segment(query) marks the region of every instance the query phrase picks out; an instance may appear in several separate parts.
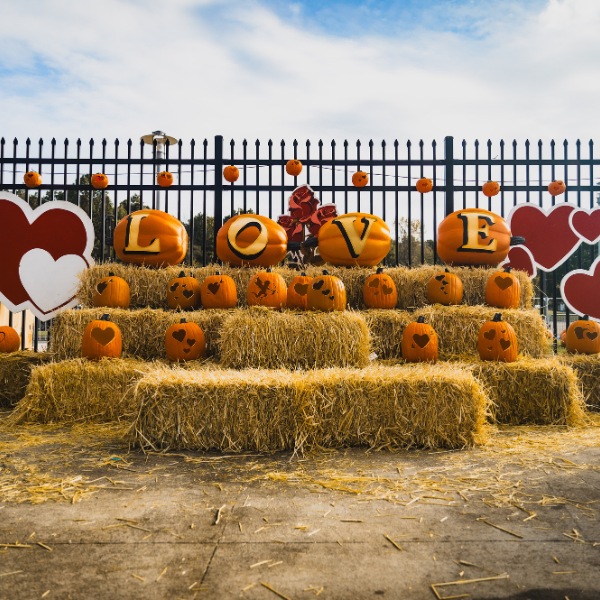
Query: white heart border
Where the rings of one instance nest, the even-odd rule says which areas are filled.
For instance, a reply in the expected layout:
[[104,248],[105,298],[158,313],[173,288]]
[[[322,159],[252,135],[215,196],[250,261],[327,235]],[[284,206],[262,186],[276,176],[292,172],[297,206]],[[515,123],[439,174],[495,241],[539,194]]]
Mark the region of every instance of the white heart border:
[[[564,288],[567,280],[572,276],[576,274],[584,274],[589,276],[593,276],[596,269],[600,264],[600,255],[590,267],[590,270],[579,269],[569,272],[562,280],[560,286],[560,293],[563,300],[570,310],[576,314],[581,315],[580,311],[570,304],[564,293]],[[590,320],[592,320],[600,322],[600,317],[595,317],[589,316]]]
[[577,207],[577,209],[570,214],[569,219],[569,226],[574,233],[586,244],[593,245],[600,242],[600,234],[592,241],[585,237],[580,234],[575,228],[572,223],[573,217],[576,213],[581,212],[585,212],[590,217],[592,213],[597,211],[600,212],[600,207],[596,206],[598,207],[587,209],[581,207]]

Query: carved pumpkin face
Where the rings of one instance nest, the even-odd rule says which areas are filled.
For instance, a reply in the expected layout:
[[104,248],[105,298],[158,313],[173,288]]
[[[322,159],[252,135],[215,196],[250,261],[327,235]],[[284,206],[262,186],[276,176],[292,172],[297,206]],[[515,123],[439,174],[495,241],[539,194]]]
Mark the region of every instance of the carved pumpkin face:
[[282,261],[287,252],[287,236],[285,230],[278,224],[265,216],[244,214],[236,216],[228,220],[219,231],[217,235],[217,256],[225,263],[237,266],[259,266],[266,267],[273,266]]
[[109,321],[109,314],[104,314],[100,320],[95,320],[88,324],[84,332],[82,340],[82,357],[92,360],[98,360],[103,357],[112,358],[120,358],[122,351],[122,343],[121,332],[117,325]]
[[411,323],[404,329],[401,346],[402,350],[402,357],[409,362],[437,362],[438,356],[438,338],[436,333],[432,327],[426,323],[423,316],[420,316],[416,322]]
[[179,324],[175,324],[169,327],[165,335],[165,347],[168,360],[175,362],[184,362],[194,360],[204,356],[206,345],[204,333],[196,323],[187,323],[185,318],[182,318]]
[[29,188],[36,188],[40,186],[42,182],[42,179],[40,174],[31,170],[24,175],[24,181],[25,185]]
[[18,351],[20,348],[20,338],[16,330],[9,326],[0,326],[0,353],[8,353]]
[[223,175],[226,181],[232,183],[236,181],[239,177],[239,171],[237,167],[233,166],[228,166],[224,168]]
[[128,284],[123,278],[115,276],[113,272],[110,272],[108,277],[98,280],[93,290],[92,298],[93,306],[98,307],[129,308],[130,302],[130,289]]
[[352,182],[355,187],[365,187],[368,183],[369,179],[367,173],[362,171],[357,171],[359,172],[354,173],[352,177]]
[[302,163],[298,160],[289,160],[286,164],[286,171],[289,175],[293,176],[297,176],[301,174],[302,168]]
[[548,192],[553,196],[557,196],[565,192],[566,188],[565,184],[562,180],[558,180],[553,182],[548,185]]
[[506,267],[504,272],[495,273],[487,281],[485,292],[485,303],[491,306],[501,308],[518,308],[520,300],[520,283],[517,277],[512,273],[510,267]]
[[108,177],[104,174],[99,173],[92,175],[91,180],[92,187],[96,189],[105,189],[108,185]]
[[302,272],[300,276],[295,276],[288,288],[287,297],[287,307],[302,310],[307,310],[308,294],[309,286],[313,279],[312,277],[308,277],[305,272]]
[[179,264],[186,256],[188,241],[186,229],[178,219],[162,211],[148,209],[144,209],[128,215],[119,222],[114,231],[114,248],[117,255],[124,263],[143,264],[153,266],[166,266]]
[[186,277],[184,271],[180,271],[179,277],[170,281],[167,288],[167,299],[169,307],[173,309],[192,310],[200,306],[201,298],[201,284],[193,277]]
[[441,304],[446,306],[453,305],[457,305],[462,302],[463,294],[463,287],[462,282],[458,276],[445,269],[446,270],[431,277],[427,286],[427,299],[429,304]]
[[346,293],[344,284],[338,277],[331,276],[325,269],[322,275],[313,279],[309,286],[307,302],[307,310],[330,311],[343,311],[346,307]]
[[590,320],[588,315],[584,315],[581,320],[573,322],[569,327],[566,334],[566,343],[567,351],[571,353],[595,354],[600,352],[600,324]]
[[433,183],[432,183],[431,179],[426,178],[422,178],[418,180],[416,184],[416,188],[417,192],[423,193],[427,193],[431,191],[433,187]]
[[278,274],[272,272],[270,268],[265,271],[257,273],[250,281],[247,291],[247,302],[249,306],[263,306],[280,309],[286,305],[287,299],[287,287],[283,278]]
[[498,215],[486,210],[471,208],[454,212],[447,216],[440,224],[438,230],[438,256],[446,263],[450,265],[483,265],[496,266],[505,259],[510,248],[511,234],[506,221]]
[[389,227],[382,219],[373,215],[362,213],[351,213],[334,218],[323,225],[319,231],[318,236],[319,253],[322,259],[330,264],[350,266],[354,265],[365,266],[374,266],[380,263],[389,253],[391,238]]
[[487,181],[482,187],[483,194],[488,197],[496,196],[500,191],[500,187],[498,183],[494,181]]
[[366,306],[370,308],[391,309],[396,307],[397,299],[397,290],[394,282],[391,277],[383,272],[383,268],[380,267],[375,274],[369,276],[366,280],[363,286],[363,298]]
[[234,308],[237,303],[237,291],[235,283],[231,277],[223,275],[218,270],[214,275],[206,277],[201,288],[201,297],[204,308],[211,309],[217,308],[224,309]]
[[484,323],[479,332],[478,341],[478,349],[480,358],[485,361],[515,362],[518,352],[518,345],[515,333],[511,325],[501,320],[501,314],[497,312],[493,319]]
[[167,171],[162,171],[157,176],[157,182],[159,186],[164,188],[169,187],[173,184],[173,174]]

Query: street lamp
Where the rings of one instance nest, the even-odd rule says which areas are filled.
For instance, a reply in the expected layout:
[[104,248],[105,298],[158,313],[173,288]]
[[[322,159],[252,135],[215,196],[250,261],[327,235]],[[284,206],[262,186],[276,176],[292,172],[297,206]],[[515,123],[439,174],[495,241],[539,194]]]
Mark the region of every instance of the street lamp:
[[[155,131],[150,134],[143,136],[140,138],[145,144],[152,145],[156,141],[156,157],[157,161],[156,168],[157,173],[160,172],[160,168],[164,159],[164,154],[165,144],[168,140],[171,147],[178,143],[177,139],[167,135],[161,131]],[[156,206],[157,210],[161,210],[161,192],[159,189],[156,196]]]

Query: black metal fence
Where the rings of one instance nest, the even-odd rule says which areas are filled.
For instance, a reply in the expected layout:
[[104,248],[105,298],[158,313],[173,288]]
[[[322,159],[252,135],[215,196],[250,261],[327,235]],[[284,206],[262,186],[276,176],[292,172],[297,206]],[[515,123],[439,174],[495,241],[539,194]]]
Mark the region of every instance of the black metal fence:
[[[108,144],[104,139],[98,147],[92,139],[88,143],[51,140],[50,144],[0,140],[0,190],[14,192],[34,206],[52,200],[68,200],[84,208],[92,219],[96,232],[95,261],[113,260],[112,234],[117,222],[127,214],[144,206],[167,211],[185,223],[190,241],[187,263],[205,265],[215,260],[214,245],[216,231],[229,216],[250,211],[274,218],[286,213],[289,194],[300,184],[309,183],[322,203],[337,203],[339,213],[362,211],[378,215],[391,225],[393,244],[386,263],[412,265],[437,262],[437,226],[444,216],[460,208],[481,207],[505,216],[513,206],[526,201],[546,207],[565,201],[589,208],[595,206],[600,186],[594,184],[594,167],[600,166],[600,159],[594,159],[591,139],[582,157],[582,144],[577,140],[573,154],[566,140],[559,158],[555,143],[537,143],[537,153],[527,140],[524,145],[487,142],[484,150],[477,140],[471,147],[463,140],[459,152],[455,152],[454,137],[446,137],[440,150],[437,143],[410,143],[352,143],[299,143],[248,142],[224,144],[223,137],[217,135],[211,145],[209,141],[169,144],[134,142]],[[566,271],[588,267],[598,255],[598,248],[584,245],[568,262],[551,274],[541,274],[536,278],[537,306],[551,321],[555,335],[570,322],[569,310],[561,310],[558,284]],[[548,195],[547,184],[559,178],[567,182],[567,191],[557,199]],[[33,169],[42,175],[42,186],[31,191],[23,182],[23,175]],[[490,179],[500,182],[501,192],[491,199],[482,195],[481,185]],[[155,176],[163,169],[174,173],[174,185],[165,189],[158,187]],[[240,179],[232,184],[223,181],[223,168],[231,163],[240,169]],[[94,190],[90,176],[98,171],[107,175],[110,183],[105,190]],[[415,191],[415,181],[424,176],[433,180],[433,192],[424,195]],[[286,175],[285,165],[291,157],[304,163],[300,177]],[[369,174],[369,185],[363,189],[352,186],[351,177],[359,169]],[[36,321],[33,332],[33,346],[37,349],[44,327]],[[22,318],[22,338],[25,345],[25,322]]]

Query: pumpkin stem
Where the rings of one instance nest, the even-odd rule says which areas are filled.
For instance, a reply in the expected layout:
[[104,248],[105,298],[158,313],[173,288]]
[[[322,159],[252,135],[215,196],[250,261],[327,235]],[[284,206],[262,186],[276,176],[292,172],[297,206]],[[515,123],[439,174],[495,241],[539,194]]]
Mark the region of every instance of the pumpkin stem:
[[180,320],[180,324],[184,324],[186,323],[186,319],[185,318],[181,318]]
[[104,313],[106,314],[103,314],[100,320],[103,321],[109,321],[109,313]]
[[493,318],[492,321],[493,322],[501,322],[502,320],[501,316],[502,317],[501,313],[496,313]]
[[583,315],[582,320],[589,320],[589,316],[590,315],[587,314]]
[[327,270],[323,270],[323,273],[321,273],[325,276],[329,275],[329,272]]
[[504,270],[506,273],[510,273],[512,271],[512,267],[508,266],[504,268]]
[[114,272],[110,271],[108,275],[110,277],[114,277]]
[[271,271],[273,270],[269,267],[270,268],[267,268],[266,272],[269,273],[273,272]]
[[445,268],[445,272],[448,273],[450,272],[448,268]]
[[306,273],[303,271],[302,270],[301,275],[302,277],[306,277]]
[[181,278],[185,277],[185,272],[183,271],[181,271],[179,275],[179,278]]
[[216,271],[215,275],[217,276],[221,276],[221,272],[220,271]]
[[425,321],[424,316],[419,316],[416,322],[419,323],[425,323]]
[[380,274],[383,273],[384,269],[383,267],[378,267],[376,273],[376,274]]

